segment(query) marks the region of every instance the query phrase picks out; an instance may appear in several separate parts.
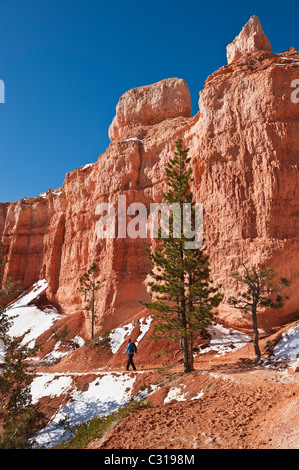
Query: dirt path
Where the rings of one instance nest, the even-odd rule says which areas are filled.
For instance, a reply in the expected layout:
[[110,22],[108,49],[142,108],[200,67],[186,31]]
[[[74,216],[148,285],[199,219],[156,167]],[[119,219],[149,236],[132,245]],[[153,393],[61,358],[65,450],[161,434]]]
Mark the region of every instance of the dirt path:
[[[239,363],[225,365],[214,363],[210,370],[198,370],[184,376],[178,368],[171,375],[165,377],[165,385],[153,395],[154,407],[137,411],[123,421],[107,436],[90,444],[88,448],[133,449],[186,449],[199,448],[203,449],[290,448],[299,448],[299,397],[298,374],[291,374],[286,371],[276,371],[239,365]],[[173,400],[164,404],[165,395],[172,389],[180,390],[184,401]]]

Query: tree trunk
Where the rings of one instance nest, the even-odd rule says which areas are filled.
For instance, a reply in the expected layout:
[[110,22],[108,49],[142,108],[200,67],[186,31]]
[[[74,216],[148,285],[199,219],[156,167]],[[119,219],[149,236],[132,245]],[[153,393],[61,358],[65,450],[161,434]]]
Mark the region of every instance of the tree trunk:
[[92,323],[91,328],[92,326],[91,331],[91,336],[93,340],[94,337],[94,313],[95,315],[94,308],[95,308],[94,305],[94,287],[93,285],[92,294],[92,320],[91,318]]
[[193,371],[194,370],[194,366],[193,349],[193,338],[191,333],[191,338],[190,338],[188,343],[189,353],[189,372]]
[[186,339],[185,337],[181,337],[180,344],[183,354],[183,361],[184,367],[184,371],[185,373],[188,367],[188,357],[187,344]]
[[253,305],[252,308],[252,320],[253,324],[254,340],[255,360],[254,362],[257,363],[260,361],[261,357],[261,352],[259,346],[259,336],[257,318],[257,309],[255,305]]
[[194,370],[193,367],[193,346],[192,339],[188,339],[187,336],[183,336],[180,341],[183,354],[184,372],[184,373],[188,373]]

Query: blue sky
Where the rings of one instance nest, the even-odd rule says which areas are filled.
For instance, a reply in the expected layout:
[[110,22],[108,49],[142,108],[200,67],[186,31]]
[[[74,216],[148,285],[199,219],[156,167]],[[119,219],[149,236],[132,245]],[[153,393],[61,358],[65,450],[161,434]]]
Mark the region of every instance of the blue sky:
[[96,161],[109,145],[108,128],[115,114],[115,108],[120,96],[127,90],[171,77],[185,78],[191,92],[193,116],[198,110],[198,95],[208,75],[226,63],[226,45],[231,42],[252,15],[258,16],[275,52],[281,52],[293,46],[299,50],[298,3],[285,1],[219,1],[118,0],[109,2],[98,0],[0,0],[0,77],[5,83],[6,104],[0,104],[0,201],[4,202],[37,195],[45,190],[61,186],[66,173],[85,164]]

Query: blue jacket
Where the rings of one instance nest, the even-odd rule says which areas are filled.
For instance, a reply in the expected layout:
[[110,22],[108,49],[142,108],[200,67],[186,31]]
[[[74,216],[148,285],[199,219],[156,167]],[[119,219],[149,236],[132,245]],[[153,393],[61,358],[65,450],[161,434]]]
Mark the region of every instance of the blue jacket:
[[124,350],[124,354],[128,352],[129,354],[133,354],[138,351],[137,350],[137,349],[135,344],[130,342],[127,347],[125,351]]

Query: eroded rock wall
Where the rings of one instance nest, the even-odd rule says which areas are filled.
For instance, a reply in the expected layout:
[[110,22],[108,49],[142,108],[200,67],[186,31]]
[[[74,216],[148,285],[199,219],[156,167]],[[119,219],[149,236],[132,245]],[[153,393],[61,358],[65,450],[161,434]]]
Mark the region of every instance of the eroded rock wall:
[[105,278],[105,283],[97,297],[97,328],[113,328],[133,317],[142,309],[138,301],[147,299],[146,280],[149,267],[145,249],[152,241],[148,238],[132,238],[98,239],[96,229],[99,218],[96,208],[100,202],[110,202],[117,211],[119,195],[126,196],[126,203],[142,202],[149,211],[150,202],[161,202],[161,191],[166,189],[165,166],[175,147],[175,140],[181,138],[190,149],[194,178],[194,192],[197,202],[204,203],[204,226],[205,248],[210,256],[213,279],[216,284],[221,284],[225,297],[219,315],[232,324],[242,326],[250,324],[250,319],[227,305],[227,298],[235,292],[236,286],[229,274],[245,264],[268,264],[292,282],[288,292],[290,299],[280,311],[265,313],[261,319],[261,326],[270,327],[295,315],[299,310],[299,270],[298,266],[299,198],[298,164],[299,158],[299,105],[291,101],[291,82],[299,76],[299,53],[293,48],[282,54],[271,54],[268,46],[262,51],[262,47],[244,50],[240,56],[208,77],[204,89],[200,92],[199,111],[195,117],[191,117],[190,93],[184,80],[173,78],[129,91],[121,97],[109,132],[111,144],[95,163],[75,170],[67,174],[63,186],[57,190],[50,190],[38,197],[0,205],[0,232],[8,257],[12,260],[6,268],[15,274],[25,289],[40,278],[46,278],[49,284],[47,294],[49,299],[59,303],[65,311],[71,312],[82,308],[82,301],[78,292],[79,278],[94,260],[99,266],[98,279]]

